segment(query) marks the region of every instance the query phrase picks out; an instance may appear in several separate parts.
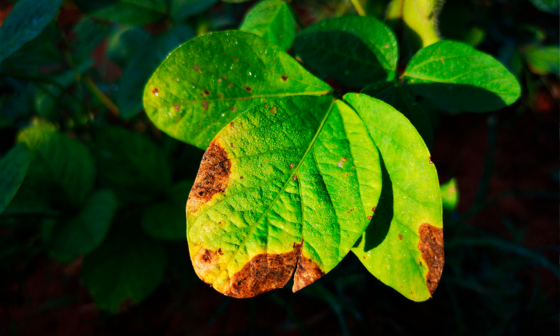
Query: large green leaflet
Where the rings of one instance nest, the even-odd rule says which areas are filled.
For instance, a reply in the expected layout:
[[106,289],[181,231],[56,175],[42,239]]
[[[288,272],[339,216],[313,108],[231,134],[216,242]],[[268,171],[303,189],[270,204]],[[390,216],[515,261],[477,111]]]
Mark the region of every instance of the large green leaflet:
[[392,80],[395,75],[398,56],[397,39],[387,26],[372,17],[362,17],[346,16],[322,21],[305,29],[298,34],[294,44],[294,50],[306,66],[322,77],[331,77],[349,86],[356,87],[362,87],[375,82]]
[[392,287],[411,300],[420,301],[428,299],[439,281],[443,267],[443,234],[442,209],[440,191],[436,170],[430,158],[430,154],[419,134],[405,117],[389,106],[365,95],[348,94],[343,98],[349,102],[363,120],[381,155],[383,172],[383,187],[379,208],[357,247],[353,251],[370,272],[383,282]]
[[31,162],[31,156],[26,144],[18,144],[7,153],[0,161],[0,214],[4,211],[19,189],[23,181]]
[[370,221],[381,191],[379,161],[376,148],[363,122],[353,109],[331,97],[294,96],[259,104],[236,118],[215,137],[204,157],[187,205],[187,234],[191,256],[197,274],[220,292],[235,297],[250,297],[285,285],[295,270],[294,291],[307,286],[335,267],[349,251]]
[[39,35],[55,17],[63,0],[21,0],[15,5],[6,19],[3,23],[0,29],[0,63],[15,52],[27,42],[31,41]]
[[144,92],[144,106],[147,114],[157,127],[173,137],[204,149],[221,129],[242,112],[263,100],[298,95],[323,95],[332,91],[329,86],[310,74],[291,57],[274,44],[253,34],[239,31],[226,31],[209,34],[190,40],[172,52],[156,71],[146,86]]
[[296,23],[292,12],[288,4],[282,0],[266,0],[259,3],[249,11],[239,29],[242,31],[250,32],[267,39],[279,46],[284,50],[288,50],[292,45],[295,38],[296,30]]
[[407,65],[404,75],[405,82],[412,91],[430,99],[438,105],[451,110],[478,112],[484,112],[499,109],[514,103],[520,97],[521,89],[515,77],[501,64],[491,56],[479,51],[468,45],[452,41],[441,41],[420,50]]

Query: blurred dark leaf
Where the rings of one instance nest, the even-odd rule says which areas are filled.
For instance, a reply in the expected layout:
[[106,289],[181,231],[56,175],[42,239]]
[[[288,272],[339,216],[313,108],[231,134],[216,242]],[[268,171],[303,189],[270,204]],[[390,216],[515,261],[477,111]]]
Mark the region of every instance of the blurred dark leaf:
[[558,0],[530,0],[533,5],[540,10],[544,12],[547,12],[553,14],[559,15],[560,7],[560,1]]
[[169,191],[171,182],[170,169],[162,150],[149,139],[143,135],[123,128],[115,127],[107,127],[95,133],[96,143],[96,154],[101,186],[111,188],[121,201],[130,201],[141,202],[150,200]]
[[149,38],[136,53],[134,57],[126,67],[120,80],[116,99],[116,103],[119,109],[121,117],[125,119],[129,119],[133,117],[142,110],[142,95],[144,87],[151,75],[170,52],[184,42],[195,36],[194,31],[187,26],[183,25],[176,25],[165,33]]
[[89,289],[96,304],[101,309],[116,313],[130,301],[137,303],[141,301],[151,293],[162,281],[167,261],[165,250],[162,244],[133,230],[125,231],[111,232],[104,243],[97,249],[84,257],[83,266],[83,279],[85,286]]
[[56,255],[68,255],[75,256],[91,252],[101,244],[109,230],[114,215],[117,208],[117,201],[115,196],[111,190],[100,190],[93,193],[77,216],[73,218],[69,219],[55,225],[49,235],[48,243],[51,251]]
[[21,0],[13,7],[10,13],[0,28],[0,63],[19,49],[25,43],[32,40],[38,36],[55,17],[63,0]]
[[26,145],[24,144],[18,144],[9,151],[0,161],[0,214],[3,212],[16,194],[23,181],[31,162],[31,154]]
[[555,46],[537,47],[539,46],[530,47],[523,51],[523,55],[527,62],[530,69],[536,74],[541,75],[554,74],[560,77],[560,46],[556,45]]
[[85,145],[79,141],[57,131],[53,125],[47,124],[39,124],[19,132],[18,141],[27,144],[33,155],[33,161],[28,174],[32,186],[41,194],[48,194],[62,189],[63,195],[63,200],[54,198],[54,202],[68,203],[77,206],[82,205],[90,195],[96,175],[93,157]]
[[126,66],[138,51],[138,46],[144,46],[150,40],[151,36],[144,28],[136,28],[121,26],[114,29],[108,40],[108,45],[107,56],[122,68],[125,68]]
[[90,15],[99,19],[110,21],[133,26],[139,26],[155,22],[162,18],[165,14],[167,9],[166,0],[75,0],[76,5],[85,12]]
[[296,30],[296,22],[294,18],[293,13],[288,4],[282,0],[269,0],[260,2],[249,11],[247,13],[239,29],[239,30],[252,33],[267,39],[285,50],[290,49],[295,38]]
[[73,32],[76,36],[75,40],[71,42],[74,59],[78,63],[90,57],[92,53],[102,40],[103,41],[111,31],[111,27],[109,25],[103,24],[89,17],[83,17],[76,25],[73,29]]
[[183,180],[174,185],[171,190],[170,195],[171,202],[182,206],[186,205],[189,194],[194,182],[193,180]]
[[169,15],[173,20],[178,22],[183,21],[192,16],[204,12],[218,2],[218,0],[169,0]]

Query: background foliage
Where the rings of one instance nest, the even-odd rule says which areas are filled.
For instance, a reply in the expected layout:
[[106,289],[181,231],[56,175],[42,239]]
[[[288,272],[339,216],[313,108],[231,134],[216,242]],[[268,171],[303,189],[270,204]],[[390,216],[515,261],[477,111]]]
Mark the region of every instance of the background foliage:
[[[559,52],[558,1],[516,0],[490,1],[449,1],[441,7],[438,22],[440,36],[467,43],[496,57],[522,84],[522,98],[509,108],[486,114],[460,114],[421,98],[417,103],[429,115],[429,127],[434,130],[432,153],[442,185],[445,213],[446,267],[435,298],[423,303],[409,302],[393,290],[377,282],[351,254],[320,282],[295,295],[286,288],[244,302],[223,297],[201,282],[192,271],[184,235],[184,205],[203,151],[179,142],[160,132],[142,111],[142,90],[150,75],[171,50],[192,37],[216,30],[239,29],[276,39],[247,13],[257,2],[235,3],[200,0],[71,1],[1,0],[0,5],[0,137],[0,334],[250,334],[413,334],[421,331],[445,335],[494,335],[557,334],[558,322],[558,141]],[[387,1],[293,1],[289,5],[276,1],[272,9],[260,4],[259,11],[275,13],[270,25],[304,28],[323,19],[357,13],[387,20],[399,39],[400,55],[396,66],[401,72],[419,47],[415,28],[391,19]],[[326,80],[342,93],[356,91],[343,73]],[[287,35],[277,41],[291,54],[293,36]],[[296,23],[289,20],[288,10],[296,13]]]

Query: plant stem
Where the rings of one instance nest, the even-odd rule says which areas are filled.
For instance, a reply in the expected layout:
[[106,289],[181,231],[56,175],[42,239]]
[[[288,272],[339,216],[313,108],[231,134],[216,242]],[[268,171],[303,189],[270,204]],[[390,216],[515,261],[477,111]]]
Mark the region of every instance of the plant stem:
[[118,117],[120,114],[118,107],[98,88],[89,76],[85,76],[84,79],[86,84],[94,96],[98,98],[103,104],[106,108],[110,110],[112,113]]
[[361,5],[360,6],[359,0],[351,0],[352,3],[357,13],[361,16],[366,16],[366,14],[364,10]]

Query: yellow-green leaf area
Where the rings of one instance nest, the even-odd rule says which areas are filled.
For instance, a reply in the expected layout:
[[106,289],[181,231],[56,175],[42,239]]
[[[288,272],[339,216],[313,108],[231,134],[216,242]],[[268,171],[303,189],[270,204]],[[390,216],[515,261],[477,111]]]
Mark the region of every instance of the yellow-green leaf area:
[[381,191],[381,175],[378,153],[365,125],[356,112],[342,101],[334,101],[332,97],[296,96],[261,102],[232,121],[214,138],[205,154],[187,204],[187,235],[192,262],[199,277],[224,294],[240,298],[253,296],[284,286],[294,273],[294,292],[309,285],[334,268],[349,251],[369,223]]
[[296,32],[296,21],[288,4],[282,0],[266,0],[260,2],[249,11],[243,21],[239,29],[248,32],[258,35],[269,40],[284,50],[288,50],[291,46],[295,38]]
[[430,298],[438,283],[443,267],[443,232],[441,196],[436,169],[430,159],[430,154],[421,137],[407,118],[387,104],[362,94],[351,93],[344,96],[344,100],[351,105],[362,119],[381,156],[383,186],[378,208],[373,217],[372,223],[367,228],[357,246],[353,250],[363,264],[374,276],[406,297],[415,301],[422,301]]
[[221,129],[241,113],[265,99],[271,100],[277,98],[300,95],[324,95],[331,92],[331,87],[310,74],[291,57],[278,47],[269,41],[253,34],[239,31],[224,31],[204,35],[187,42],[173,51],[154,73],[144,89],[143,101],[146,112],[155,125],[173,137],[204,149]]

